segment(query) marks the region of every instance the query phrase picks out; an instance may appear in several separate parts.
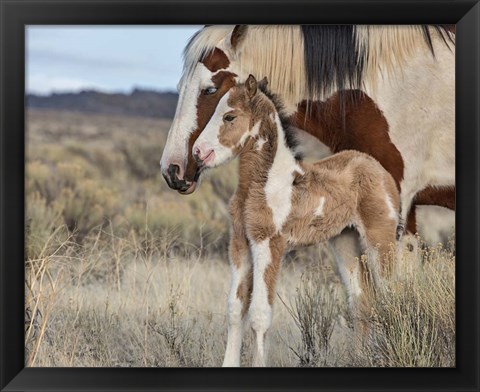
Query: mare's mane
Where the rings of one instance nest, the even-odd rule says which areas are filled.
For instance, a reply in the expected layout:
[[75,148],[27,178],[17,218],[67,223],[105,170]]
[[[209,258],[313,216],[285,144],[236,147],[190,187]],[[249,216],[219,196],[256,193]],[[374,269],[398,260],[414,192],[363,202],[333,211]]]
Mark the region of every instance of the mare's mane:
[[[344,89],[362,89],[366,83],[374,86],[381,76],[401,74],[402,68],[421,46],[429,54],[435,57],[435,46],[434,37],[440,37],[440,42],[451,48],[454,44],[455,36],[443,25],[380,26],[354,25],[305,25],[301,26],[248,26],[235,52],[226,54],[237,60],[242,72],[259,76],[268,75],[271,89],[282,96],[287,103],[297,103],[304,99],[311,100],[324,99],[335,92]],[[234,26],[208,26],[199,31],[191,38],[184,51],[184,75],[189,75],[200,61],[210,54],[222,41],[229,38]]]

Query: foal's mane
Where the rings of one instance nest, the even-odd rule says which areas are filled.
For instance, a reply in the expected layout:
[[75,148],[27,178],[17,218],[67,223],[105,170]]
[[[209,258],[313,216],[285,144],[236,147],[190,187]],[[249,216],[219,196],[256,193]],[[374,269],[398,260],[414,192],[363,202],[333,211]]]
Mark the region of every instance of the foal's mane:
[[[292,127],[287,115],[285,114],[283,102],[279,95],[275,94],[271,92],[266,83],[258,83],[257,86],[259,90],[263,94],[266,99],[272,103],[279,117],[281,125],[283,129],[285,140],[287,146],[294,154],[296,160],[302,160],[303,158],[302,153],[296,150],[299,144],[296,135],[295,129]],[[253,101],[253,105],[256,105],[258,102]]]
[[[441,42],[452,49],[455,37],[446,26],[438,25],[384,26],[354,25],[317,25],[283,26],[248,26],[236,52],[227,54],[237,59],[241,71],[247,75],[251,73],[258,76],[268,76],[271,89],[282,96],[286,103],[297,103],[304,99],[315,100],[324,99],[336,91],[344,89],[362,89],[366,83],[373,86],[384,75],[400,75],[403,67],[420,46],[435,57],[434,38],[440,38]],[[184,75],[191,74],[197,64],[215,49],[224,39],[228,39],[234,26],[208,26],[196,33],[189,42],[184,51]]]

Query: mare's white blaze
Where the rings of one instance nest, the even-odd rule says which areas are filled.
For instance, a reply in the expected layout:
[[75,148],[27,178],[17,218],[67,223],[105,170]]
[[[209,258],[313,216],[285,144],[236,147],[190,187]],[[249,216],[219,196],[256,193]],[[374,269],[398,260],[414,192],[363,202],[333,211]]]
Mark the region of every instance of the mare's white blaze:
[[280,231],[291,210],[292,185],[295,171],[301,172],[303,171],[296,161],[292,153],[286,145],[283,132],[279,132],[281,125],[278,114],[275,114],[275,121],[277,128],[277,149],[274,160],[270,169],[265,187],[266,201],[272,212],[273,222],[277,231]]
[[179,98],[174,119],[170,128],[167,140],[162,156],[160,164],[165,169],[169,162],[175,161],[178,163],[183,163],[188,155],[187,149],[188,147],[188,139],[190,135],[197,127],[197,112],[196,103],[201,90],[210,85],[213,73],[207,69],[203,63],[198,63],[190,79],[186,81],[187,75],[183,77],[179,84],[180,90]]
[[257,344],[254,362],[254,366],[264,366],[264,343],[265,333],[271,325],[272,315],[272,308],[268,301],[268,289],[264,277],[266,269],[272,261],[270,246],[270,239],[258,243],[252,242],[251,246],[253,259],[253,288],[250,308],[249,313],[252,328],[256,333],[256,340]]
[[325,202],[325,198],[323,195],[320,199],[319,204],[314,213],[315,213],[316,216],[321,216],[323,213],[324,206]]

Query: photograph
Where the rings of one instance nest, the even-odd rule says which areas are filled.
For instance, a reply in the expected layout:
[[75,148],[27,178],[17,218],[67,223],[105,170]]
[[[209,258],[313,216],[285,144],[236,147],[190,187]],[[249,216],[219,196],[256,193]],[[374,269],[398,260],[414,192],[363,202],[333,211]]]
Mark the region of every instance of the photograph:
[[29,368],[172,368],[262,367],[281,368],[453,368],[457,367],[456,208],[456,76],[456,24],[232,24],[226,25],[26,24],[25,29],[25,250],[24,367]]

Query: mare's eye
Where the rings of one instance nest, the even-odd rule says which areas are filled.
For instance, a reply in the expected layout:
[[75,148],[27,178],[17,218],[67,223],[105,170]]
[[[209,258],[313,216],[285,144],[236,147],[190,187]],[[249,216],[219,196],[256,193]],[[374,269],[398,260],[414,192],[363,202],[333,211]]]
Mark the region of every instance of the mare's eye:
[[204,90],[203,91],[204,95],[211,95],[216,93],[217,92],[217,88],[215,87],[209,87]]
[[235,116],[228,114],[224,116],[224,120],[228,122],[230,122],[234,120],[235,118]]

